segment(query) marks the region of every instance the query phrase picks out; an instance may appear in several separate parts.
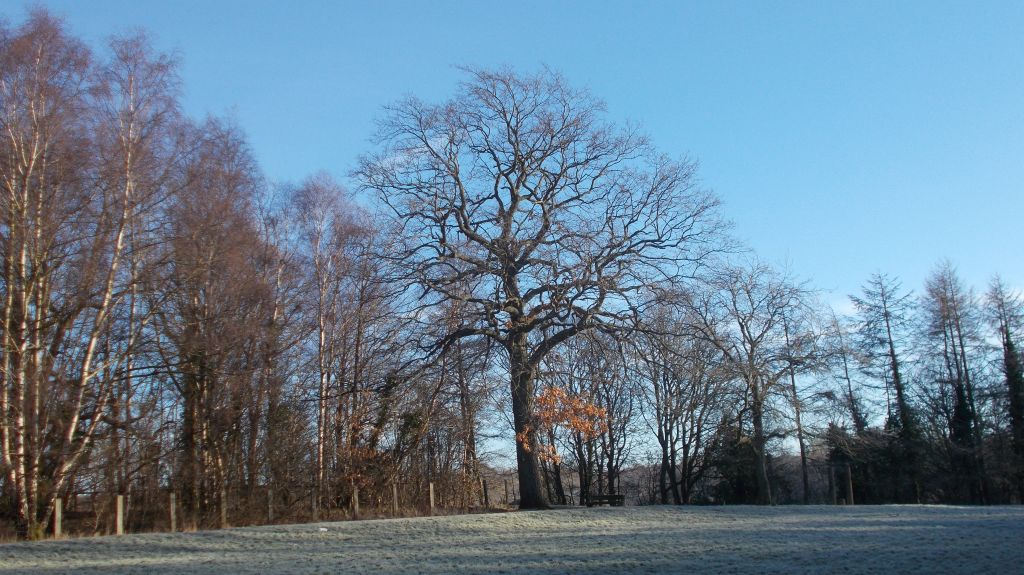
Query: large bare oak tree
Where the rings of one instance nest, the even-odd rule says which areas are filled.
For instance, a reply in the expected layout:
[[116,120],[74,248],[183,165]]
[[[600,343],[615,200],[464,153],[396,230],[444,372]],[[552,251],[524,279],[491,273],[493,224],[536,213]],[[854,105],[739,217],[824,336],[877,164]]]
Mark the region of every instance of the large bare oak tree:
[[603,105],[584,92],[570,88],[558,74],[519,75],[511,71],[470,70],[456,97],[440,105],[429,105],[411,97],[390,108],[379,129],[377,152],[363,159],[358,173],[364,187],[375,192],[388,209],[397,233],[387,257],[395,259],[418,305],[415,317],[427,320],[433,307],[454,299],[466,311],[458,326],[432,338],[428,349],[437,353],[461,338],[484,337],[494,341],[507,352],[522,509],[548,506],[541,488],[533,410],[535,374],[540,361],[561,343],[585,331],[598,328],[621,329],[630,325],[656,299],[661,288],[683,281],[718,244],[717,200],[697,185],[694,162],[671,160],[655,152],[645,137],[630,128],[619,128],[605,121]]

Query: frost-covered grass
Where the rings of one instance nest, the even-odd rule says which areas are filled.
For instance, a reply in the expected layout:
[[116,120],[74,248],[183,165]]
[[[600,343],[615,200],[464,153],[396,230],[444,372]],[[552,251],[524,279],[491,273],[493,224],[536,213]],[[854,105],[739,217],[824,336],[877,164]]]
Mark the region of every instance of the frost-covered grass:
[[0,545],[0,573],[38,574],[65,573],[217,574],[244,573],[529,573],[533,574],[584,573],[1010,573],[1024,570],[1024,507],[859,506],[855,507],[792,507],[684,507],[602,508],[260,527],[177,534],[149,534]]

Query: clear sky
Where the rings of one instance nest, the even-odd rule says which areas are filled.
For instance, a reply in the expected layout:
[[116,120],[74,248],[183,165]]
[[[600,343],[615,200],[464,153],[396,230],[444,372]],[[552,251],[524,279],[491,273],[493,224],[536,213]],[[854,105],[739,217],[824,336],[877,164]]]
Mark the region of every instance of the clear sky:
[[[874,270],[898,275],[915,290],[940,259],[950,258],[968,282],[981,290],[996,271],[1013,286],[1024,287],[1021,222],[1024,207],[1024,2],[864,1],[758,2],[542,2],[333,2],[43,0],[38,4],[65,18],[70,32],[98,47],[109,34],[141,27],[155,34],[157,47],[177,51],[182,59],[186,109],[191,115],[231,114],[246,133],[269,180],[294,181],[323,168],[346,182],[358,156],[370,149],[369,137],[384,105],[410,93],[434,102],[450,95],[461,77],[457,65],[510,66],[529,73],[546,64],[606,101],[612,118],[640,123],[664,153],[698,158],[703,183],[720,195],[737,234],[769,261],[786,263],[837,303],[856,290]],[[12,25],[23,20],[28,4],[4,0],[0,12]]]

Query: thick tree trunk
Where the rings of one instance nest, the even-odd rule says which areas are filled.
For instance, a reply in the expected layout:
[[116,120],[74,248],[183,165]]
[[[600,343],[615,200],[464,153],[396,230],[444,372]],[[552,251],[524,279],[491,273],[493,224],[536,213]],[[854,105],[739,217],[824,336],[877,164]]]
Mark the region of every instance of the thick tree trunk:
[[509,346],[509,354],[511,373],[511,387],[513,422],[516,435],[516,447],[518,474],[520,490],[520,509],[544,509],[550,507],[544,492],[542,482],[542,473],[538,458],[538,443],[536,435],[536,425],[533,419],[534,391],[533,368],[529,365],[526,334],[517,337]]

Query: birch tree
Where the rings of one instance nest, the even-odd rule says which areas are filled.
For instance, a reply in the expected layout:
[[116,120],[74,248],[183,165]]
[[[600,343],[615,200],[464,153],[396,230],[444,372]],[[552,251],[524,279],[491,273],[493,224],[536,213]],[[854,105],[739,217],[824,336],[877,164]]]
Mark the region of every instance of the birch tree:
[[298,219],[303,253],[305,257],[309,286],[306,290],[312,312],[311,331],[314,335],[313,363],[316,380],[314,394],[316,409],[316,430],[314,464],[316,507],[325,492],[329,442],[332,429],[340,429],[343,424],[340,419],[342,408],[338,409],[339,420],[335,421],[331,398],[340,405],[342,394],[338,392],[342,383],[338,379],[342,324],[352,318],[343,313],[343,290],[345,279],[351,265],[345,248],[354,228],[344,208],[342,188],[326,175],[322,174],[308,179],[297,191],[293,198]]
[[131,387],[133,345],[148,315],[137,307],[143,249],[134,238],[142,219],[158,201],[172,153],[167,144],[176,113],[174,63],[151,53],[142,37],[114,40],[110,65],[94,66],[88,50],[65,34],[57,20],[38,11],[15,34],[4,33],[0,50],[0,101],[3,141],[2,256],[3,277],[2,342],[3,365],[0,404],[0,456],[17,501],[17,529],[20,537],[38,536],[46,526],[54,500],[83,461],[108,421],[114,389]]
[[212,119],[191,131],[192,152],[182,171],[180,186],[169,208],[171,223],[161,249],[166,263],[162,270],[161,289],[153,293],[162,359],[180,402],[176,479],[182,490],[182,504],[198,522],[202,513],[227,506],[224,498],[229,476],[245,442],[243,420],[258,394],[251,387],[258,386],[265,363],[260,353],[264,327],[272,322],[275,296],[270,277],[257,265],[262,246],[253,204],[261,179],[245,143],[234,127]]

